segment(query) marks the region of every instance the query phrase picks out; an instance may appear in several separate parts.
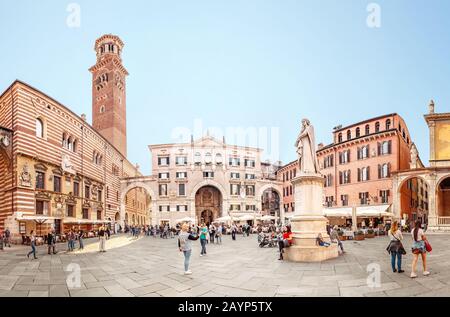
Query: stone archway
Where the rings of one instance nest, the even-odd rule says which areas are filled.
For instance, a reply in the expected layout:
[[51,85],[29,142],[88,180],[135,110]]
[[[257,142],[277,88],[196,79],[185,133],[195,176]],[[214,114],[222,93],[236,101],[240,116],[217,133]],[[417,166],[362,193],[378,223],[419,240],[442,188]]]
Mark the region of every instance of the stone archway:
[[211,185],[207,185],[202,187],[196,192],[195,197],[195,211],[197,219],[199,223],[204,223],[208,225],[212,223],[215,219],[222,216],[222,206],[223,200],[222,195],[219,189]]
[[411,223],[417,220],[421,220],[426,225],[428,224],[429,206],[429,194],[430,186],[428,181],[420,175],[409,175],[409,176],[402,178],[395,190],[397,190],[398,200],[398,215],[400,219],[404,219]]
[[450,217],[450,175],[444,175],[437,181],[436,186],[436,213],[439,218],[445,218]]
[[[128,216],[126,205],[126,197],[129,192],[134,189],[141,188],[148,194],[150,200],[148,204],[149,210],[152,212],[156,210],[156,204],[155,195],[153,190],[150,185],[145,182],[140,180],[136,181],[124,180],[122,182],[122,186],[120,198],[120,218],[124,220],[122,220],[122,225],[125,226],[126,224],[130,225],[132,224],[128,221],[132,219],[131,215],[129,219],[126,215]],[[151,218],[150,214],[147,215]]]

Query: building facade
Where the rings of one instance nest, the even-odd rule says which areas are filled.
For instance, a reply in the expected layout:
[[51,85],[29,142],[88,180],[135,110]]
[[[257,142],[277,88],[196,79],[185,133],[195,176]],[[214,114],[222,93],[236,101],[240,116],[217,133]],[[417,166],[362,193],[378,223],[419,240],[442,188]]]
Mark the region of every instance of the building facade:
[[277,177],[278,181],[282,182],[282,208],[285,213],[291,213],[295,211],[294,193],[294,189],[291,180],[297,176],[298,168],[298,162],[299,161],[295,160],[281,167],[277,172]]
[[[0,231],[9,228],[15,238],[29,234],[31,230],[43,235],[49,230],[53,228],[59,233],[67,231],[74,226],[87,230],[93,230],[101,223],[124,223],[120,213],[121,201],[121,178],[141,175],[137,168],[127,160],[126,155],[126,133],[122,133],[125,127],[123,123],[125,116],[121,117],[119,122],[97,119],[94,123],[100,128],[100,132],[86,122],[86,117],[77,115],[68,108],[44,93],[23,82],[15,81],[0,97],[0,154]],[[117,112],[124,113],[125,106],[124,81],[124,77],[106,77],[99,86],[99,79],[106,73],[126,75],[117,57],[111,63],[108,56],[104,66],[99,49],[97,64],[91,70],[94,75],[92,85],[95,92],[93,110],[102,112],[96,101],[100,96],[107,107],[104,112],[112,111],[114,118]],[[120,55],[121,49],[114,47],[114,43],[119,41],[117,37],[102,37],[96,46],[110,42],[113,51]],[[149,210],[139,209],[140,214],[145,215],[145,221],[149,222]],[[139,206],[148,206],[148,202],[139,196]],[[117,89],[123,93],[117,98]],[[112,126],[111,132],[106,132]]]
[[247,217],[248,221],[256,220],[256,216],[269,215],[280,218],[280,211],[281,183],[276,180],[274,167],[261,161],[262,149],[230,145],[209,135],[189,143],[149,145],[152,158],[152,176],[140,178],[131,178],[123,181],[124,191],[131,188],[142,187],[151,195],[152,224],[156,225],[167,224],[174,225],[182,219],[190,218],[197,223],[211,223],[221,217]]

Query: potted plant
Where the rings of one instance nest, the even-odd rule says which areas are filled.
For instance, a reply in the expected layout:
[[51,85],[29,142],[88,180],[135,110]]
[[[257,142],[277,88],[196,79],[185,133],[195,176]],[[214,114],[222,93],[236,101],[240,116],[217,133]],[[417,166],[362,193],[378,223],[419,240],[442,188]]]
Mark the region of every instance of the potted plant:
[[355,239],[356,241],[360,241],[365,239],[365,236],[362,230],[359,230],[355,232]]
[[375,233],[373,229],[371,228],[367,230],[367,234],[364,236],[367,238],[373,238],[375,237]]

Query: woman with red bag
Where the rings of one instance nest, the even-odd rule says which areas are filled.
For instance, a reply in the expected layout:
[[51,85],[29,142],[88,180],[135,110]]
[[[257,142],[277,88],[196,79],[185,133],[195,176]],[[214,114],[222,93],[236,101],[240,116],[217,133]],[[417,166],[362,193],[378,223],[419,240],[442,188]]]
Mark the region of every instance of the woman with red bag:
[[415,223],[415,227],[411,232],[413,239],[412,249],[413,257],[412,267],[411,278],[416,278],[417,276],[416,271],[419,254],[421,255],[423,266],[423,275],[426,276],[430,275],[430,273],[427,269],[426,256],[427,250],[431,250],[431,246],[428,242],[421,227],[421,221],[417,220]]

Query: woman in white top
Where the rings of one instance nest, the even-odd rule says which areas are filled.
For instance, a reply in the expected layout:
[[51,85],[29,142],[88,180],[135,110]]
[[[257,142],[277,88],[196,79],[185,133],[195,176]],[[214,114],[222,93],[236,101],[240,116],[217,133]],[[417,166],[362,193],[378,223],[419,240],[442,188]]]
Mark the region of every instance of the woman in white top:
[[30,234],[31,236],[31,246],[32,250],[27,254],[28,259],[32,253],[35,260],[36,258],[37,260],[36,253],[36,237],[33,230],[32,230]]
[[[402,255],[406,253],[402,244],[403,236],[401,230],[399,230],[397,221],[394,221],[391,228],[388,233],[390,239],[390,243],[388,247],[388,251],[391,256],[391,264],[393,272],[403,273],[402,266]],[[397,269],[396,266],[396,261],[397,263]]]
[[411,278],[416,278],[417,276],[416,271],[419,254],[421,255],[423,266],[423,275],[426,276],[430,275],[430,271],[427,271],[426,254],[426,249],[425,244],[426,238],[423,231],[421,227],[421,221],[417,220],[415,223],[415,227],[411,232],[413,239],[412,249],[413,255]]

